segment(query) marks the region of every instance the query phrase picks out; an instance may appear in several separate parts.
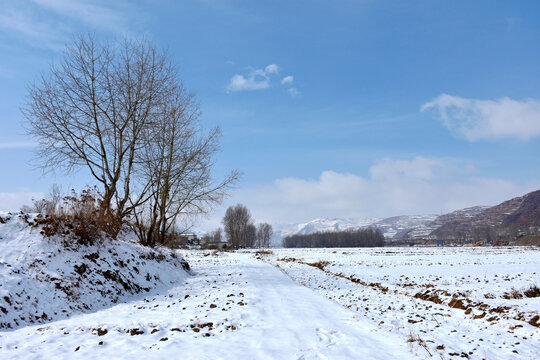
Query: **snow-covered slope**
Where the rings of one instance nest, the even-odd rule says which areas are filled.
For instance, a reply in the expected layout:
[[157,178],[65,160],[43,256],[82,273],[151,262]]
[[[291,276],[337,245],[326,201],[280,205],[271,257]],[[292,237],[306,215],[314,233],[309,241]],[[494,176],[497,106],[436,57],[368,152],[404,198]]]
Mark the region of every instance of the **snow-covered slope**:
[[401,238],[406,235],[410,237],[418,237],[427,236],[432,230],[428,225],[438,216],[434,215],[406,215],[402,216],[397,216],[384,219],[373,224],[372,226],[381,230],[386,239]]
[[40,228],[31,226],[33,215],[0,212],[0,329],[10,329],[34,323],[41,323],[69,317],[77,313],[99,310],[135,297],[139,294],[149,294],[182,281],[186,276],[187,262],[173,251],[166,249],[154,250],[140,246],[127,233],[119,236],[122,240],[105,239],[99,244],[92,246],[75,245],[66,247],[57,235],[47,238],[40,234]]

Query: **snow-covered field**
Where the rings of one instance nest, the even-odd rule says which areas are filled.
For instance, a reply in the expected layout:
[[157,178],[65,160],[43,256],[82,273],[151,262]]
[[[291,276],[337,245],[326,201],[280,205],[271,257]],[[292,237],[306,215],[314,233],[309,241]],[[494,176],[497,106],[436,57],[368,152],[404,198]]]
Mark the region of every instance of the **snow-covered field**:
[[[95,292],[99,290],[85,283],[85,294],[80,294],[89,307],[69,309],[70,317],[60,316],[54,319],[41,319],[39,324],[0,329],[0,359],[107,358],[260,359],[410,359],[467,357],[473,359],[536,359],[540,353],[538,320],[540,297],[513,299],[535,284],[540,284],[540,250],[532,248],[380,248],[376,249],[276,249],[269,251],[248,250],[233,252],[178,250],[176,258],[188,260],[192,270],[189,274],[172,262],[151,260],[137,266],[160,278],[151,290],[118,298],[117,304]],[[1,258],[2,294],[26,291],[56,307],[75,304],[53,280],[49,287],[35,277],[32,269],[24,270],[34,250],[42,260],[39,270],[52,276],[55,268],[64,271],[55,278],[74,277],[73,264],[59,264],[59,258],[80,262],[80,255],[47,255],[47,248],[34,245],[25,250],[17,250],[14,241],[15,226],[29,230],[18,221],[9,225],[0,242],[10,250]],[[36,301],[21,302],[10,309],[19,315],[35,306]],[[87,264],[88,277],[95,283],[103,270]],[[122,253],[133,254],[143,250],[132,244],[117,245]],[[133,260],[132,255],[111,255],[101,267],[119,257]],[[118,273],[129,277],[122,266]]]
[[265,257],[266,261],[279,267],[293,279],[356,313],[359,317],[371,320],[380,330],[399,335],[410,344],[414,354],[421,357],[464,357],[474,359],[540,359],[540,248],[499,248],[487,247],[479,248],[465,247],[460,248],[391,248],[369,249],[280,249]]
[[197,251],[183,253],[192,266],[193,276],[187,278],[183,284],[174,286],[158,295],[116,305],[107,309],[37,326],[30,326],[0,333],[0,358],[30,359],[35,358],[127,358],[244,359],[388,359],[413,357],[404,341],[398,336],[377,329],[376,325],[334,302],[291,280],[277,268],[261,260],[253,252],[217,253]]

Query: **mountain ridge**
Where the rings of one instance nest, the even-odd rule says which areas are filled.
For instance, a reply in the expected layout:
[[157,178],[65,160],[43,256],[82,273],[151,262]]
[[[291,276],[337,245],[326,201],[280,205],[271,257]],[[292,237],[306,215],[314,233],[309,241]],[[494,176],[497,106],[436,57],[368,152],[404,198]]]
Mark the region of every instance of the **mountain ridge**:
[[442,215],[401,215],[381,219],[377,218],[362,218],[358,219],[346,218],[332,218],[320,217],[305,223],[282,225],[275,225],[272,244],[277,247],[286,236],[297,234],[310,234],[315,232],[342,231],[372,227],[380,230],[389,242],[396,241],[426,239],[440,239],[455,241],[469,242],[478,239],[504,238],[514,240],[519,236],[540,234],[540,189],[524,195],[507,200],[495,206],[474,206],[456,210]]

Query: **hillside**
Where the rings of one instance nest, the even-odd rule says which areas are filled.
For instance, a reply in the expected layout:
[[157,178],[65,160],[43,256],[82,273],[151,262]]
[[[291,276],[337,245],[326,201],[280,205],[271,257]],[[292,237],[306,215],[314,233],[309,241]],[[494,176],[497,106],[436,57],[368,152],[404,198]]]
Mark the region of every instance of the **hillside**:
[[500,204],[486,209],[473,216],[459,217],[447,222],[430,234],[431,238],[443,239],[451,241],[468,242],[480,240],[495,241],[514,241],[518,236],[529,235],[538,235],[540,232],[540,190],[522,196],[511,199]]
[[380,230],[387,239],[394,239],[411,238],[422,237],[430,233],[433,229],[428,226],[436,217],[435,215],[404,215],[402,216],[397,216],[388,218],[375,222],[372,226]]
[[516,226],[521,227],[540,226],[540,190],[526,195],[517,210],[507,216],[503,221],[503,226]]
[[489,206],[475,206],[472,207],[461,209],[445,214],[441,215],[434,219],[430,226],[434,228],[433,230],[453,221],[466,218],[471,218],[479,214],[485,210],[489,208]]
[[119,236],[120,240],[104,239],[99,243],[91,246],[79,245],[74,241],[69,245],[64,244],[64,239],[56,235],[49,238],[40,233],[40,228],[33,225],[34,215],[1,212],[0,217],[0,320],[0,329],[11,329],[33,324],[68,318],[74,315],[98,310],[145,295],[151,294],[180,282],[187,276],[188,264],[182,257],[167,249],[154,250],[137,244],[129,233],[124,233]]

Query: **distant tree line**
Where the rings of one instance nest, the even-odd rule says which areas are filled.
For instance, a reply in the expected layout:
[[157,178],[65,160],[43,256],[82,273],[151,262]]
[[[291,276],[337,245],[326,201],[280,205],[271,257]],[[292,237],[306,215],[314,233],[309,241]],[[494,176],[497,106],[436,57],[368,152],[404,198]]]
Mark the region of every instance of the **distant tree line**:
[[483,241],[486,243],[494,243],[492,244],[512,242],[521,237],[528,236],[536,236],[540,234],[539,228],[534,226],[527,227],[527,226],[520,227],[513,225],[506,226],[500,225],[474,225],[470,226],[447,226],[436,230],[429,236],[439,240],[444,240],[448,243],[461,245],[472,244],[478,241]]
[[286,248],[321,248],[325,247],[329,248],[342,247],[384,247],[384,237],[381,231],[378,229],[367,228],[369,229],[362,229],[345,231],[329,232],[318,232],[304,235],[298,234],[285,237],[283,241],[283,246]]

